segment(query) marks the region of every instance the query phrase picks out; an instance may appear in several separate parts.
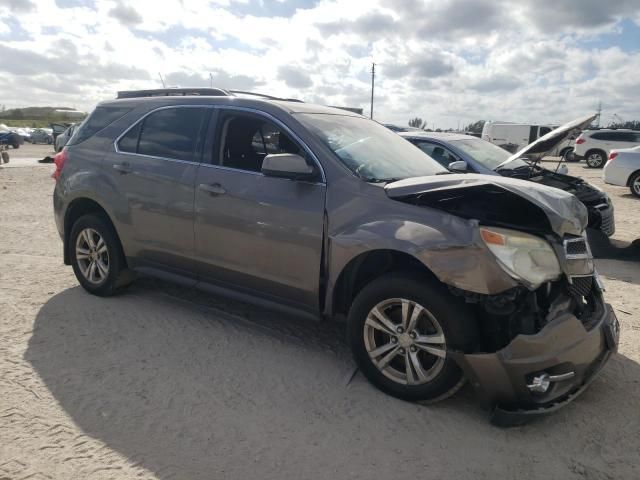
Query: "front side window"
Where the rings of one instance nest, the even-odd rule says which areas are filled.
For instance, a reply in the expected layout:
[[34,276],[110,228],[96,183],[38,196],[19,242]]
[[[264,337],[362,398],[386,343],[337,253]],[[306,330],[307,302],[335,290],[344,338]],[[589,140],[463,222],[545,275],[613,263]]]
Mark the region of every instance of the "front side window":
[[297,119],[333,151],[338,159],[356,175],[367,182],[383,182],[447,172],[443,167],[407,140],[376,122],[360,117],[324,114],[295,114]]
[[299,145],[290,138],[288,134],[275,124],[255,115],[232,113],[225,113],[221,120],[219,163],[220,165],[236,169],[257,172],[261,171],[263,159],[267,154],[292,153],[305,157],[305,152]]
[[443,147],[438,145],[423,142],[416,145],[441,165],[446,168],[448,168],[449,164],[459,160],[455,155]]
[[168,108],[159,110],[150,114],[125,134],[118,144],[118,149],[123,152],[187,161],[196,161],[195,155],[200,139],[202,127],[208,110],[200,107],[192,108]]

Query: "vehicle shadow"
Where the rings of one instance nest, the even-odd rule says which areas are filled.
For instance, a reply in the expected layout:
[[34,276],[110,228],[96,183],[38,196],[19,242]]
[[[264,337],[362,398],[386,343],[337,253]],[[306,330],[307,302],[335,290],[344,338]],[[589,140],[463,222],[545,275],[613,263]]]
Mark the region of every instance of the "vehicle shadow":
[[[477,470],[505,477],[535,465],[540,477],[558,478],[558,467],[569,474],[576,463],[586,471],[620,473],[638,452],[640,366],[635,362],[618,354],[591,388],[578,400],[552,417],[507,431],[491,426],[468,388],[445,403],[427,407],[399,401],[377,391],[355,372],[341,325],[286,318],[159,281],[139,280],[126,294],[107,299],[90,296],[77,286],[55,295],[39,311],[25,356],[63,409],[84,432],[161,478],[296,478],[395,477],[428,469],[441,477],[462,478]],[[626,433],[633,444],[618,452],[617,438]],[[598,455],[592,453],[597,443]]]

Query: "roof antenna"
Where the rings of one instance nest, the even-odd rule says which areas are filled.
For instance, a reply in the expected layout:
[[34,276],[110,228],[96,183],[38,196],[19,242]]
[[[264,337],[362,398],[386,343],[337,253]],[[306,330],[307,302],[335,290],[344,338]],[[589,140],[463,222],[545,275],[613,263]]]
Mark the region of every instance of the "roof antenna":
[[164,89],[165,87],[166,89],[166,86],[163,78],[160,72],[158,72],[158,74],[162,83]]

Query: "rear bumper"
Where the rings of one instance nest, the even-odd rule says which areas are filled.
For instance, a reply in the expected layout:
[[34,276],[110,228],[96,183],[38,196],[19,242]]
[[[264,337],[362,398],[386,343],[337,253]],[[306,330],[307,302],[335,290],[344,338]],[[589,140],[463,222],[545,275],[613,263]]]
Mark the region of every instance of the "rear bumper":
[[[551,413],[569,403],[585,390],[617,348],[619,327],[617,319],[609,304],[603,304],[602,313],[587,328],[574,315],[565,313],[549,323],[539,332],[533,335],[519,335],[508,345],[496,353],[472,354],[453,354],[456,360],[477,392],[484,406],[493,411],[492,421],[499,426],[508,426],[520,424],[532,418]],[[573,374],[570,378],[552,383],[546,393],[535,393],[528,387],[533,377],[544,372],[555,376]]]

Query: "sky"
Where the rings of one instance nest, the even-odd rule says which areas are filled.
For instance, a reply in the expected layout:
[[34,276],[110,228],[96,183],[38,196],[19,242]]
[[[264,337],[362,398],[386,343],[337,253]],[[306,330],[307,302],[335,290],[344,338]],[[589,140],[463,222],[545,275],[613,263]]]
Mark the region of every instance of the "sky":
[[114,98],[118,90],[161,87],[159,73],[168,86],[209,86],[211,74],[215,87],[254,91],[316,103],[360,107],[369,115],[372,63],[376,62],[375,120],[406,125],[409,119],[418,116],[437,128],[455,128],[480,119],[532,123],[558,124],[594,112],[602,101],[603,124],[613,120],[640,120],[640,0],[326,0],[0,0],[0,103],[9,108],[29,106],[67,106],[89,111],[100,101]]

